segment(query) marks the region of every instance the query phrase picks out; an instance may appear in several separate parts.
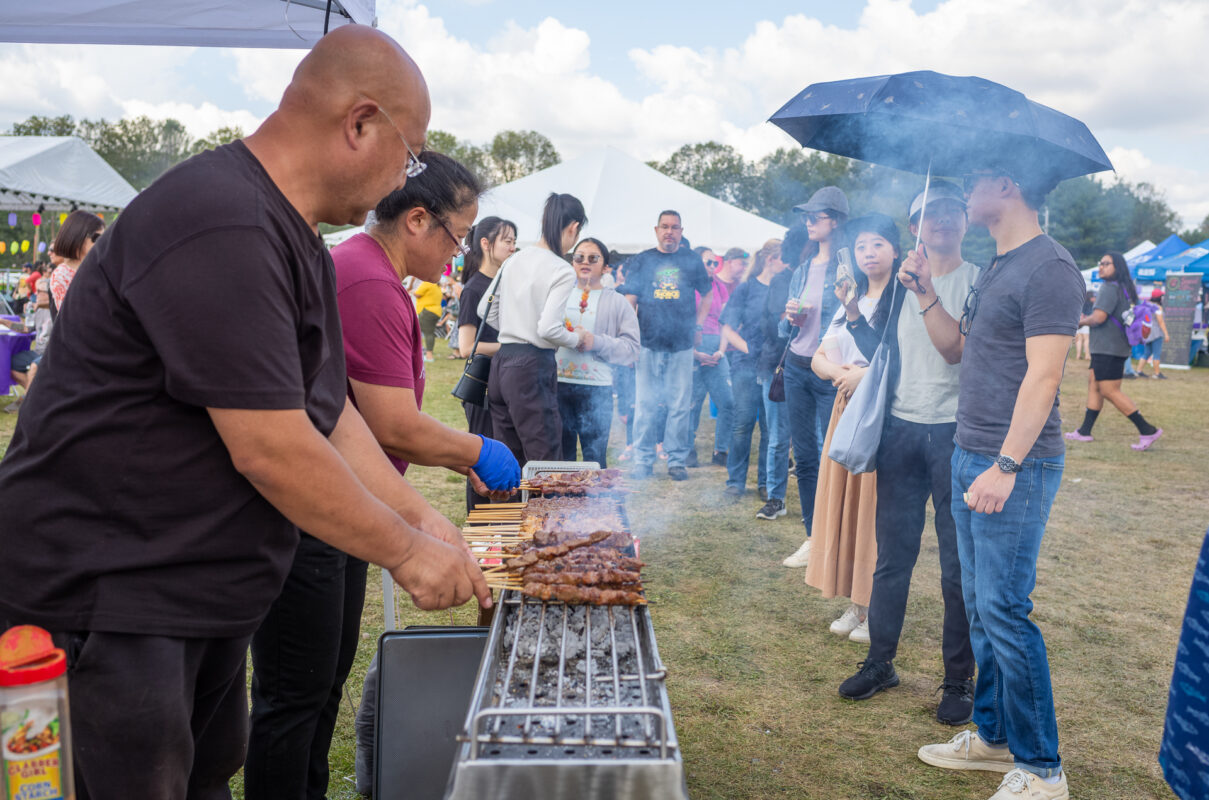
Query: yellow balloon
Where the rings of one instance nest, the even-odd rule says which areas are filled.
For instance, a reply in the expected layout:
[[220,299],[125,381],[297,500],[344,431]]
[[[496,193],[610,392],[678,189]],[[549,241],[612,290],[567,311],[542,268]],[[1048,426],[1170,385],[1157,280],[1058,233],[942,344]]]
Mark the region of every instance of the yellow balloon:
[[28,240],[21,241],[21,251],[26,252],[29,250],[30,244]]
[[61,226],[65,221],[67,217],[67,213],[60,213],[59,218],[58,216],[59,222]]
[[2,254],[6,251],[7,247],[6,243],[1,241],[0,242],[0,254]]

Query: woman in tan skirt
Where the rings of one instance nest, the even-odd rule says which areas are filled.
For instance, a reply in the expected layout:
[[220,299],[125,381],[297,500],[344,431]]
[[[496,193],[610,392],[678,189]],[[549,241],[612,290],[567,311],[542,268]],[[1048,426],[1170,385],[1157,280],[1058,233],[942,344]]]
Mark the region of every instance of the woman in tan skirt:
[[888,313],[891,293],[886,289],[899,268],[898,233],[891,220],[881,215],[871,215],[851,221],[847,232],[858,271],[854,282],[837,279],[836,292],[844,306],[839,309],[812,361],[812,370],[821,378],[832,381],[838,391],[823,446],[824,457],[820,465],[812,526],[815,539],[805,578],[807,584],[819,589],[825,597],[850,597],[852,605],[829,626],[832,632],[858,642],[869,642],[867,613],[876,561],[876,471],[853,476],[838,463],[826,457],[837,423],[867,368],[868,360],[862,355],[846,325],[846,310],[854,305],[867,320],[879,319]]

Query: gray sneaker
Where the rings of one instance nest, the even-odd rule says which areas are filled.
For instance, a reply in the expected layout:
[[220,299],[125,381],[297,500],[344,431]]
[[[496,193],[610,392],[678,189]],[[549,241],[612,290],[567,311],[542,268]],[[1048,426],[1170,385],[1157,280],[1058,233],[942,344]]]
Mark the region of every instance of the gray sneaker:
[[922,746],[918,752],[919,759],[927,764],[948,769],[965,770],[979,770],[1006,773],[1012,771],[1015,767],[1014,759],[1008,747],[993,747],[984,743],[975,731],[963,730],[953,737],[949,742]]
[[759,519],[770,520],[774,520],[787,514],[783,501],[775,498],[770,498],[761,509],[757,512],[756,517]]

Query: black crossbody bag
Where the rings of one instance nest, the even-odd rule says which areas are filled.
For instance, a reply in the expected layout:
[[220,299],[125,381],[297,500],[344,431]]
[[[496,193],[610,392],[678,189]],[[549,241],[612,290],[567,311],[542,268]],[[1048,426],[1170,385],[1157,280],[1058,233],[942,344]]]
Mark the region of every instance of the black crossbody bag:
[[486,408],[487,404],[487,394],[491,357],[477,353],[477,348],[490,314],[491,307],[499,293],[502,282],[502,274],[493,293],[489,296],[486,311],[480,321],[472,349],[465,363],[463,374],[451,392],[453,396],[466,403]]

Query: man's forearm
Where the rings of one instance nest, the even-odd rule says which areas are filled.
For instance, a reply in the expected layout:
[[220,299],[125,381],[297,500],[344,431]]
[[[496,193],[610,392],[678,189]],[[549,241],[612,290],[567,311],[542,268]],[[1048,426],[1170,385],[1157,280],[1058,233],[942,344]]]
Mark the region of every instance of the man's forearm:
[[[961,335],[958,321],[952,317],[941,302],[932,303],[939,298],[934,293],[931,298],[921,294],[921,311],[927,309],[923,316],[926,329],[934,347],[949,364],[958,364],[961,360],[965,338]],[[906,309],[901,313],[906,313]]]
[[453,429],[425,413],[417,412],[407,423],[396,426],[380,443],[382,448],[394,456],[410,463],[424,466],[461,467],[471,468],[477,461],[482,445],[481,439],[476,435]]
[[1031,365],[1020,386],[1008,433],[1001,448],[1001,453],[1009,456],[1018,462],[1022,462],[1031,450],[1046,422],[1053,407],[1053,403],[1060,384],[1061,372],[1056,380],[1049,369],[1034,369]]

